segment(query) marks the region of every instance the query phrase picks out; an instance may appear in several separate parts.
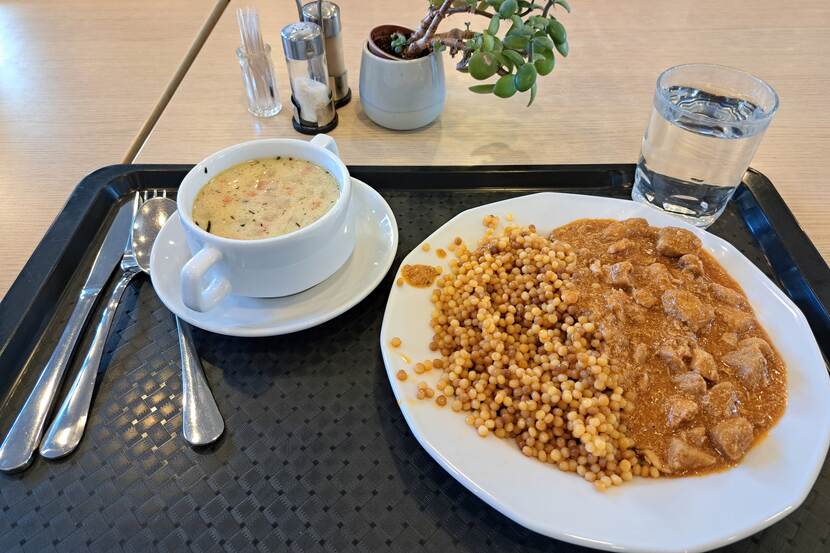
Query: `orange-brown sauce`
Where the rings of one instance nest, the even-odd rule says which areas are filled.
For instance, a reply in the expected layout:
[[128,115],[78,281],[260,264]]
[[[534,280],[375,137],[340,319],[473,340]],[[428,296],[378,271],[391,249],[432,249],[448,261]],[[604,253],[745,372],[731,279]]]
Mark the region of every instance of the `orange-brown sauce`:
[[[556,229],[552,236],[574,246],[579,264],[572,277],[580,294],[580,306],[598,323],[609,348],[609,356],[623,367],[626,390],[636,391],[634,410],[624,416],[628,434],[642,454],[655,458],[666,474],[681,475],[705,473],[735,465],[750,446],[758,441],[782,415],[787,402],[785,366],[756,317],[740,286],[726,272],[686,231],[672,231],[661,245],[662,231],[639,219],[623,221],[582,219]],[[672,439],[691,445],[706,462],[691,468],[679,462],[669,466]],[[735,450],[724,440],[721,423],[732,425],[742,416],[751,426],[751,437]],[[746,367],[765,366],[761,379],[757,370]],[[741,342],[750,338],[761,338],[770,348],[758,341]],[[680,250],[674,250],[670,238],[678,240]],[[711,393],[714,386],[726,382],[730,383]],[[738,401],[719,403],[724,396]]]
[[401,269],[401,275],[405,282],[411,286],[423,288],[431,286],[434,282],[436,278],[440,273],[436,268],[430,265],[417,264],[415,265],[404,265]]

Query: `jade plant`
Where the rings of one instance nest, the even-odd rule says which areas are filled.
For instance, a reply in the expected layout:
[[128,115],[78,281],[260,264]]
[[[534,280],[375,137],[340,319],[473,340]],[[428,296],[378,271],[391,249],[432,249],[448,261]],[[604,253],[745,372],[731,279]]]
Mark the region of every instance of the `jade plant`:
[[[398,32],[392,35],[389,45],[392,51],[403,59],[418,58],[432,51],[448,50],[451,56],[462,55],[456,67],[478,81],[485,81],[495,78],[492,82],[470,86],[471,91],[482,94],[492,94],[507,99],[519,92],[529,92],[528,107],[533,103],[537,90],[537,77],[550,74],[555,66],[555,52],[564,57],[568,56],[569,48],[565,26],[552,14],[557,6],[570,13],[568,0],[545,0],[538,2],[523,0],[429,0],[428,12],[416,30],[408,36]],[[446,17],[459,13],[467,13],[489,19],[488,27],[481,31],[473,31],[468,21],[464,29],[455,28],[445,32],[438,32],[439,25]]]

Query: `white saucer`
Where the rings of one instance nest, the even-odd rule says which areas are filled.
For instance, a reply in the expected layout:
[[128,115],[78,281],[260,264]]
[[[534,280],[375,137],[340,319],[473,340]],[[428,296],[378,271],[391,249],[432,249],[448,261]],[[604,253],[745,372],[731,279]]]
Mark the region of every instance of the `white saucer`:
[[182,303],[179,275],[181,268],[191,256],[178,213],[174,214],[164,226],[157,238],[151,254],[151,280],[157,294],[164,305],[180,318],[199,328],[219,334],[244,337],[255,337],[279,335],[306,329],[323,323],[345,312],[364,298],[380,283],[392,264],[398,246],[398,228],[393,212],[382,196],[363,182],[352,178],[352,202],[357,230],[357,242],[352,256],[340,270],[324,282],[306,291],[285,298],[253,298],[230,295],[212,310],[203,313],[191,310]]

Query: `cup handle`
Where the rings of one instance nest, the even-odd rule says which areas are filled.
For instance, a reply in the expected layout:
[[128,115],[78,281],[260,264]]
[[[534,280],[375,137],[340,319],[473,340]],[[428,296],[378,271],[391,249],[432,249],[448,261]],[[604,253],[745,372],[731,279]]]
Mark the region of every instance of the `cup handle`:
[[316,134],[310,141],[310,143],[316,146],[324,148],[328,150],[338,157],[340,157],[339,150],[335,140],[327,134]]
[[231,290],[231,285],[227,278],[220,276],[213,278],[205,287],[204,278],[207,272],[223,258],[221,252],[215,248],[206,245],[183,266],[180,274],[181,280],[181,288],[183,303],[191,310],[202,312],[208,311],[216,306]]

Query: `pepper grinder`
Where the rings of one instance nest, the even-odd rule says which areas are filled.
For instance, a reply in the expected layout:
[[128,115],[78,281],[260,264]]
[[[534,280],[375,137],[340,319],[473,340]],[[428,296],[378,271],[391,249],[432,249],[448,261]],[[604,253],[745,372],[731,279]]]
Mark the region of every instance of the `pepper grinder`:
[[337,126],[338,119],[328,81],[327,66],[322,33],[319,25],[309,22],[290,23],[281,30],[281,37],[286,61],[288,66],[294,112],[292,122],[295,129],[303,134],[315,134],[329,132]]
[[[339,108],[347,104],[351,98],[351,92],[348,82],[348,75],[344,60],[341,26],[341,18],[339,6],[333,2],[313,0],[302,7],[302,19],[322,26],[323,31],[329,79],[332,84],[335,107]],[[322,11],[322,25],[320,21],[320,11]]]

